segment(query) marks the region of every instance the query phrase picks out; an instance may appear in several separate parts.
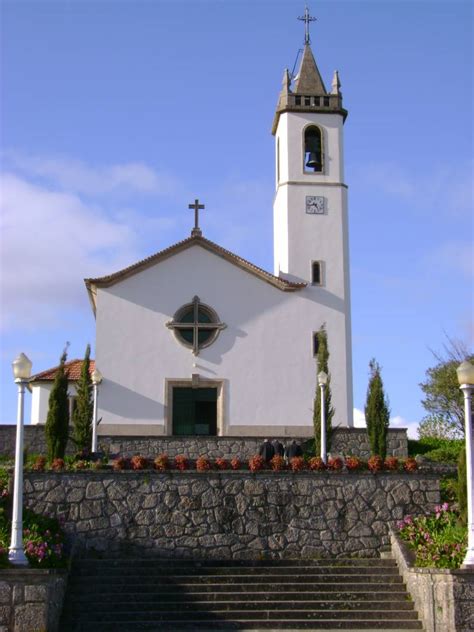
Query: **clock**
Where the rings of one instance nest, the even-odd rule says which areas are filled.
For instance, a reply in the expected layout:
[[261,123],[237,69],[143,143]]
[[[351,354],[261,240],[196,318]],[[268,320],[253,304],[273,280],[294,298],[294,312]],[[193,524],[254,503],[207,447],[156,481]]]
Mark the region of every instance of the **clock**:
[[306,214],[324,214],[325,206],[325,198],[322,196],[306,196]]

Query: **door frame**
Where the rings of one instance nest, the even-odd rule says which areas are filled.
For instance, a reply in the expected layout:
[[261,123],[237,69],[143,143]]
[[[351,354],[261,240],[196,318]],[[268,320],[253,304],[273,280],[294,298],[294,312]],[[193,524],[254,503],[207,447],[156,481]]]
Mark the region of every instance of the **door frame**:
[[175,378],[165,378],[165,392],[164,396],[165,406],[165,430],[164,434],[167,436],[172,436],[173,426],[173,388],[178,387],[193,388],[197,389],[202,388],[217,388],[216,410],[217,414],[216,431],[216,436],[224,436],[224,384],[225,380],[212,380],[203,378],[198,375],[193,375],[192,378],[185,379]]

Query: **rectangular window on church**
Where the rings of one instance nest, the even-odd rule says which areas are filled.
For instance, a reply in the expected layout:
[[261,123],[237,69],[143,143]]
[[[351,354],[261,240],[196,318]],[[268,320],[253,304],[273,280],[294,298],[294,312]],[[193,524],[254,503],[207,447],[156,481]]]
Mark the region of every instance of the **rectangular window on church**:
[[322,285],[322,262],[320,261],[312,261],[311,266],[311,281],[312,285]]
[[316,357],[319,349],[319,341],[318,334],[317,332],[313,332],[313,342],[312,340],[313,346],[313,356]]

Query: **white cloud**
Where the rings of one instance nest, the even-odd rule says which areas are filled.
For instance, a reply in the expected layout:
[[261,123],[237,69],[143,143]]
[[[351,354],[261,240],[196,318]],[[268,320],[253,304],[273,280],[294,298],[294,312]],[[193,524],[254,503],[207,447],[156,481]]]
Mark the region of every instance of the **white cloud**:
[[[417,431],[418,427],[418,422],[411,422],[406,420],[400,416],[395,416],[390,418],[390,428],[407,428],[408,433],[408,437],[412,439],[417,439],[418,437]],[[366,426],[365,415],[363,411],[354,407],[353,411],[354,419],[354,426],[358,428],[365,428]]]
[[443,265],[459,273],[471,278],[474,274],[474,255],[472,243],[451,241],[443,244],[432,253],[429,257],[429,262],[432,264]]
[[29,156],[19,152],[7,152],[5,155],[6,163],[16,171],[25,174],[30,178],[35,177],[52,184],[57,188],[85,195],[98,195],[114,193],[137,193],[157,195],[170,195],[178,189],[178,180],[170,174],[156,171],[146,164],[139,162],[100,166],[90,166],[81,161],[65,157]]
[[2,319],[4,328],[15,328],[20,327],[32,329],[53,325],[61,315],[61,310],[88,308],[82,278],[89,276],[98,276],[121,268],[137,259],[137,240],[132,228],[112,217],[108,217],[100,206],[85,203],[75,194],[53,191],[33,184],[13,174],[6,173],[2,178],[1,221],[1,257],[0,262],[2,293]]
[[410,203],[413,211],[433,214],[434,211],[447,215],[460,217],[465,216],[471,217],[472,209],[473,183],[472,176],[473,162],[453,166],[443,165],[429,172],[418,172],[408,171],[396,163],[383,162],[366,165],[362,168],[358,166],[353,169],[353,174],[357,180],[364,183],[373,190],[374,187],[386,193],[405,200]]

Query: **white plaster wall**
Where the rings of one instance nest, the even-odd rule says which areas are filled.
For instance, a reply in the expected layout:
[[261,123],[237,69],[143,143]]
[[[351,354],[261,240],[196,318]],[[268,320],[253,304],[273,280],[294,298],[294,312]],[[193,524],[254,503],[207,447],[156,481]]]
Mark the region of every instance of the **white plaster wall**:
[[[43,382],[32,385],[31,390],[32,397],[31,398],[31,424],[44,424],[46,421],[49,405],[49,398],[53,384],[53,382]],[[69,383],[69,387],[68,392],[70,396],[76,396],[76,388],[74,383]]]
[[[225,406],[223,434],[233,435],[233,427],[247,426],[250,435],[252,426],[274,428],[305,426],[311,435],[313,401],[316,379],[316,367],[312,352],[312,334],[326,321],[331,349],[332,392],[336,411],[335,424],[345,425],[352,422],[352,402],[347,388],[345,338],[337,335],[343,329],[344,315],[336,311],[327,299],[320,302],[312,288],[293,293],[283,292],[199,246],[194,246],[108,288],[99,288],[97,298],[97,337],[96,362],[104,377],[99,396],[99,415],[102,419],[101,433],[107,432],[107,424],[153,425],[160,433],[165,421],[165,379],[189,379],[194,372],[203,378],[225,380]],[[194,357],[189,349],[180,345],[166,325],[179,307],[190,302],[195,294],[215,309],[227,326],[215,343]]]

